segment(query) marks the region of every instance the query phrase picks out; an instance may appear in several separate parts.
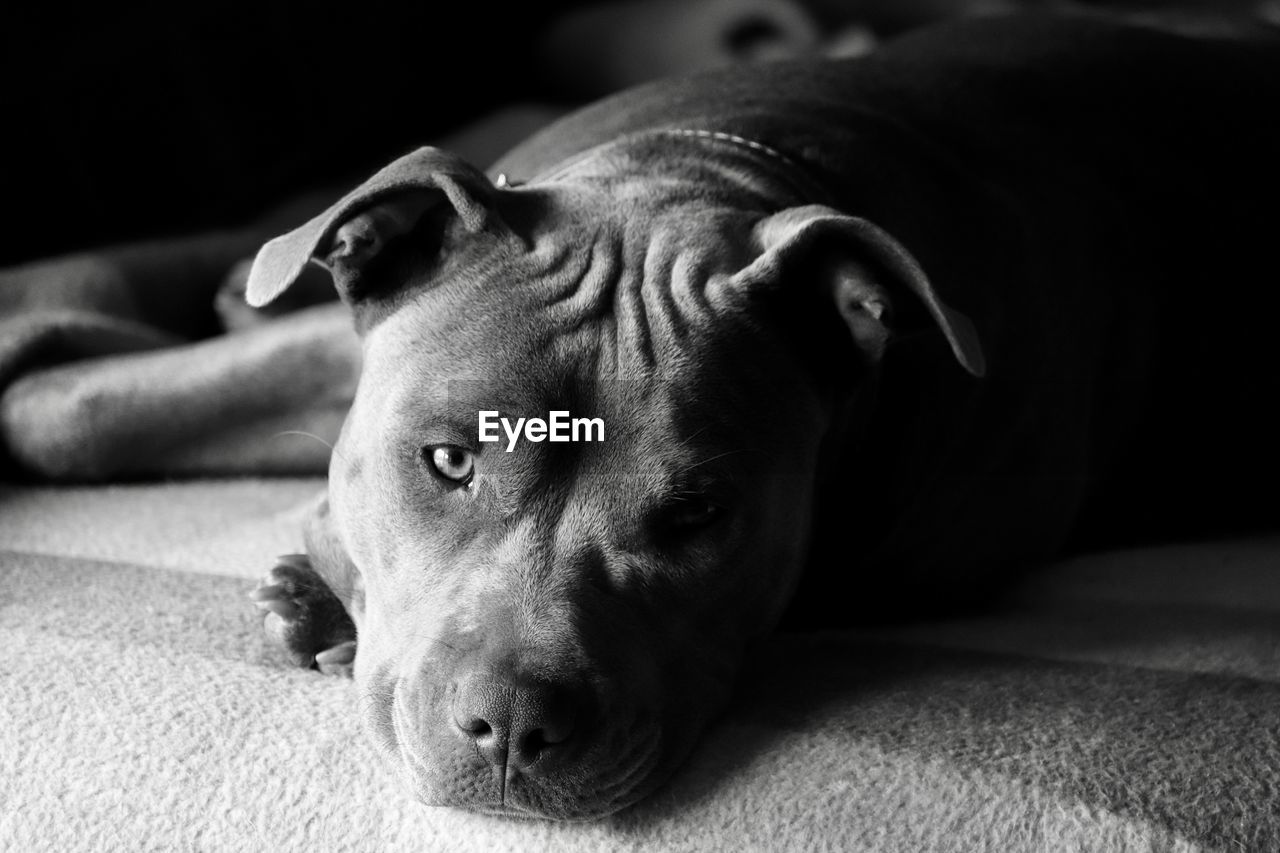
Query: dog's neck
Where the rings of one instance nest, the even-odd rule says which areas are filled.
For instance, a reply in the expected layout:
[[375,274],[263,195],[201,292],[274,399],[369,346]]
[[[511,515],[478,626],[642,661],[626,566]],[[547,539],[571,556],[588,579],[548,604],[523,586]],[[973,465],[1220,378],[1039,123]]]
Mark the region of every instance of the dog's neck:
[[792,206],[829,202],[828,193],[793,156],[753,139],[712,130],[685,128],[663,128],[629,134],[582,152],[534,178],[531,184],[571,181],[606,182],[622,193],[633,182],[648,192],[659,186],[677,199],[693,194],[714,198],[726,206],[770,212]]

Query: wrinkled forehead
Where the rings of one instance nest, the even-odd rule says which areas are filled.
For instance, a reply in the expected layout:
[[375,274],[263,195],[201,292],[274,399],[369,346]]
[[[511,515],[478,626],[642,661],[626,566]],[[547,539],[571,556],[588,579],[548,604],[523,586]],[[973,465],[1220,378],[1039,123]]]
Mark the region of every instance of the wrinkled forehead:
[[458,249],[436,266],[408,272],[411,295],[366,335],[366,361],[386,371],[400,363],[454,378],[497,379],[517,375],[530,380],[540,371],[558,375],[568,369],[621,378],[679,374],[698,350],[717,348],[713,339],[732,333],[735,300],[726,296],[724,284],[742,265],[734,222],[701,216],[695,226],[686,215],[632,216],[616,205],[592,206],[590,194],[582,204],[541,196],[523,200],[528,208],[503,211],[515,224],[515,236],[505,241],[486,241]]
[[586,450],[618,449],[623,446],[656,451],[683,442],[692,456],[712,447],[743,446],[772,438],[768,432],[778,420],[770,415],[775,406],[797,405],[790,397],[804,391],[795,371],[762,328],[728,312],[697,329],[685,329],[660,356],[620,358],[622,349],[642,347],[626,337],[652,331],[643,317],[634,318],[640,328],[628,328],[629,317],[607,312],[566,322],[553,306],[517,302],[484,306],[435,305],[427,299],[387,321],[371,334],[365,371],[378,377],[376,406],[388,414],[384,420],[425,434],[440,426],[459,444],[476,442],[480,412],[491,412],[491,419],[545,418],[557,410],[572,418],[600,418],[606,428],[609,448],[582,448]]
[[[684,335],[679,352],[639,367],[620,358],[626,321],[610,316],[561,328],[537,323],[538,315],[529,310],[453,319],[434,314],[416,318],[410,315],[383,324],[366,350],[366,373],[378,376],[376,393],[395,409],[429,408],[458,420],[481,410],[496,410],[504,416],[530,417],[561,409],[593,416],[612,416],[625,412],[648,432],[682,433],[690,422],[704,424],[717,420],[714,411],[722,411],[727,421],[747,413],[753,396],[734,375],[760,375],[773,367],[773,358],[757,362],[749,331],[729,322],[717,323],[695,335]],[[633,416],[649,412],[671,412],[661,419]]]
[[[366,372],[382,377],[395,408],[412,408],[429,399],[433,407],[473,413],[480,407],[522,414],[562,409],[604,416],[623,411],[648,434],[687,435],[693,426],[710,432],[719,420],[731,424],[750,416],[771,380],[795,386],[796,367],[789,363],[778,333],[733,284],[733,276],[750,261],[749,219],[739,212],[674,206],[659,211],[580,188],[551,188],[508,200],[502,216],[511,222],[516,238],[501,244],[483,244],[448,259],[446,268],[429,271],[430,281],[366,336]],[[672,410],[670,421],[649,423],[634,412]]]

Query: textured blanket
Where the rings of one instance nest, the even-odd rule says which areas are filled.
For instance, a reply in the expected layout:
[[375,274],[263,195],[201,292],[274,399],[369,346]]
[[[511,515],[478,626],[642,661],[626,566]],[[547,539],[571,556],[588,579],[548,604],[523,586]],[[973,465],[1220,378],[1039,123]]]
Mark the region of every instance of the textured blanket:
[[297,549],[298,519],[319,480],[240,481],[150,486],[8,489],[0,501],[0,850],[764,850],[1277,850],[1280,840],[1280,539],[1110,554],[1052,567],[987,615],[888,632],[779,636],[744,677],[740,698],[673,783],[639,806],[600,823],[560,824],[504,820],[418,805],[381,769],[358,725],[352,683],[291,668],[266,641],[246,594],[272,554]]

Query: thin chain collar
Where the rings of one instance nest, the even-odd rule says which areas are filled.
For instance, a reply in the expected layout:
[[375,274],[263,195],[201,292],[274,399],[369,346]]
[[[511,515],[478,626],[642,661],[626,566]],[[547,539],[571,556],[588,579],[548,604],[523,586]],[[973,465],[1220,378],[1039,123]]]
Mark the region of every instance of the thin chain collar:
[[[720,131],[686,128],[662,128],[630,134],[581,152],[558,164],[549,171],[536,176],[532,181],[553,181],[569,171],[580,162],[604,147],[617,144],[625,140],[656,136],[669,136],[700,139],[740,147],[771,161],[776,165],[782,167],[779,171],[796,195],[808,202],[829,202],[828,193],[809,175],[809,170],[794,159],[776,148],[746,137]],[[495,182],[499,188],[511,188],[520,186],[528,182],[512,180],[504,173],[499,173]]]

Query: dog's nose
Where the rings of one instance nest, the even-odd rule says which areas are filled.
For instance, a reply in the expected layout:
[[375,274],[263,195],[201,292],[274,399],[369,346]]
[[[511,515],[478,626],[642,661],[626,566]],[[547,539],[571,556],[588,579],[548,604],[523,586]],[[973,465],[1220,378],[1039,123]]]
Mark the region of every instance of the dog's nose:
[[458,686],[454,704],[454,722],[458,729],[473,741],[480,755],[495,768],[513,767],[523,772],[535,772],[545,765],[548,753],[562,752],[574,734],[579,721],[579,708],[571,691],[548,684],[519,684],[499,679],[476,677],[463,680]]

